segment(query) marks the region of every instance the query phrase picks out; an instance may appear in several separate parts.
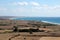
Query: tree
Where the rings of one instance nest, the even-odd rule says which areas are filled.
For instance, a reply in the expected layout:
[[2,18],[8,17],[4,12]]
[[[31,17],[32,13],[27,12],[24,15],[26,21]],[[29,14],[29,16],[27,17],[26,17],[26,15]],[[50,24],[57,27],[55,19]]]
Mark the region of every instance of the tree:
[[13,31],[16,32],[18,31],[18,27],[17,26],[13,26]]
[[46,28],[46,25],[43,25],[43,28]]

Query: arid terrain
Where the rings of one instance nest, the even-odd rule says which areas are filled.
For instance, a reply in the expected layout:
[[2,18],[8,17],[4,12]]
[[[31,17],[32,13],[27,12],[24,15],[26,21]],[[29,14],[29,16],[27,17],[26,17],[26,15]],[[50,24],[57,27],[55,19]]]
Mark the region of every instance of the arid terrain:
[[[7,33],[5,34],[0,34],[0,40],[60,40],[60,37],[53,37],[49,36],[43,37],[45,36],[41,37],[43,36],[33,35],[28,35],[28,33],[24,33],[26,34],[22,33],[23,34],[20,33]],[[20,35],[18,34],[22,34]],[[39,34],[39,33],[38,32],[38,34]]]
[[[42,22],[36,21],[31,21],[17,20],[11,20],[7,19],[9,20],[0,20],[0,40],[60,40],[60,25],[52,24]],[[13,29],[14,30],[14,27],[15,25],[18,30],[16,32],[16,29],[14,33]],[[21,32],[22,29],[23,32]],[[27,31],[26,32],[26,30],[27,30]],[[36,31],[33,31],[34,30]]]

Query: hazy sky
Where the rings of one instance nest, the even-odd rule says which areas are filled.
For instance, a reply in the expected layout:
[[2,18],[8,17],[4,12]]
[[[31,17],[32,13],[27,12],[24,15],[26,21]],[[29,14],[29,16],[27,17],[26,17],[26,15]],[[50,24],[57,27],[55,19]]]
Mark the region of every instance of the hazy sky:
[[36,17],[60,17],[60,0],[0,0],[0,16],[23,16]]

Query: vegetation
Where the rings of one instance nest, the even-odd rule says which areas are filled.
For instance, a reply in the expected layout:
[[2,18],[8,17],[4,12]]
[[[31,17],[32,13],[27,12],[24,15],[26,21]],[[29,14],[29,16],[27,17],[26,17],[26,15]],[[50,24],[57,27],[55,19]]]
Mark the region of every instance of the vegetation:
[[16,32],[18,31],[18,27],[17,26],[13,26],[13,31]]
[[2,28],[0,28],[0,30],[5,30]]
[[0,26],[8,26],[10,24],[0,24]]
[[49,26],[56,26],[56,24],[45,23],[45,24],[42,25]]

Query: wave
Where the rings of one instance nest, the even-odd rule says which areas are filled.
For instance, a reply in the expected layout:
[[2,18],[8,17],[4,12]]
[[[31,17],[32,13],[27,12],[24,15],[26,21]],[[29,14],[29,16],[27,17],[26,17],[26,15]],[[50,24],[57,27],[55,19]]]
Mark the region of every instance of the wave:
[[46,23],[55,24],[60,25],[60,23],[49,22],[47,21],[41,21]]
[[39,21],[47,23],[60,25],[60,20],[59,22],[60,18],[52,18],[54,17],[51,18],[47,17],[49,18],[41,17],[36,17],[38,18],[34,17],[17,17],[15,18],[9,18],[12,20],[24,20],[35,21]]

